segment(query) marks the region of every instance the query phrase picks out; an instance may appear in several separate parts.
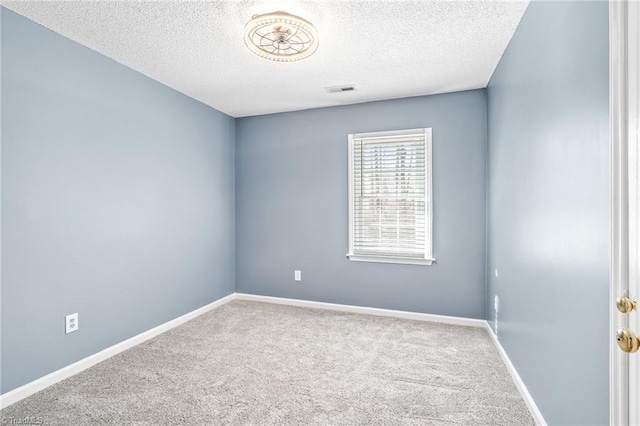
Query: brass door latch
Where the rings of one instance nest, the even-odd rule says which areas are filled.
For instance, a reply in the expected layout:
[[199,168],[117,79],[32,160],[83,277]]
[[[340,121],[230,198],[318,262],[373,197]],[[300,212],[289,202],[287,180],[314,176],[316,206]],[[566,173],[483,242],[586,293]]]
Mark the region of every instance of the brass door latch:
[[[640,347],[640,340],[633,330],[625,328],[617,331],[616,340],[621,350],[627,353],[634,353],[638,351]],[[616,302],[617,309],[624,314],[629,314],[637,309],[637,302],[629,297],[626,292],[625,295],[617,299]]]
[[620,329],[617,333],[617,341],[619,346],[624,352],[629,353],[633,353],[637,352],[640,347],[640,340],[632,330],[628,329]]

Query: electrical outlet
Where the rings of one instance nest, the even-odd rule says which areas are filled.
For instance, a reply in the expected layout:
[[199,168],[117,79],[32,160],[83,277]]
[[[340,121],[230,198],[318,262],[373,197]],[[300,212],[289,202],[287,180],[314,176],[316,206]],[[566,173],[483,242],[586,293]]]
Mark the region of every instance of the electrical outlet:
[[499,302],[499,298],[497,294],[494,297],[495,320],[494,325],[494,332],[497,338],[499,336],[498,333],[498,320]]
[[74,314],[67,315],[65,318],[66,330],[66,334],[68,334],[77,330],[78,330],[79,326],[78,319],[78,313],[74,313]]
[[301,281],[301,271],[299,270],[294,270],[294,280],[297,281]]

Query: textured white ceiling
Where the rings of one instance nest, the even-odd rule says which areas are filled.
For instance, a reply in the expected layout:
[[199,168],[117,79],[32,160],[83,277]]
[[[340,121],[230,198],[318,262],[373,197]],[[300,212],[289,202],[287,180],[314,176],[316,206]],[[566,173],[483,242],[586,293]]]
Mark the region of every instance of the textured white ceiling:
[[[253,0],[242,1],[2,1],[5,7],[194,98],[235,117],[464,90],[485,87],[528,5],[528,0],[410,1],[331,1]],[[263,59],[247,50],[243,40],[243,27],[253,14],[270,12],[281,9],[301,16],[315,23],[320,35],[319,50],[308,59],[291,63],[279,63]],[[356,84],[356,91],[327,95],[325,86]]]

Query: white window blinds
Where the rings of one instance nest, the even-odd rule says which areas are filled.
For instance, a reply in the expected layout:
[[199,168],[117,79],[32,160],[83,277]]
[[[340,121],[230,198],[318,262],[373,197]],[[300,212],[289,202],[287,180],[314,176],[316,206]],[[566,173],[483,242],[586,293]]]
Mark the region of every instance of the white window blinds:
[[355,134],[349,135],[350,229],[349,259],[354,260],[400,263],[432,264],[431,141],[431,128],[401,131]]

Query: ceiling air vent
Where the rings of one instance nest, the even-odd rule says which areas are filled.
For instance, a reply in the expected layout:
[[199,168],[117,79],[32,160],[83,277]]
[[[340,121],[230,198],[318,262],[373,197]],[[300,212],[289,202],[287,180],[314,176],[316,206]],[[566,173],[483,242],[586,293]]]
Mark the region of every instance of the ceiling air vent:
[[356,86],[352,85],[348,85],[346,86],[337,86],[325,87],[327,93],[337,93],[354,91]]

